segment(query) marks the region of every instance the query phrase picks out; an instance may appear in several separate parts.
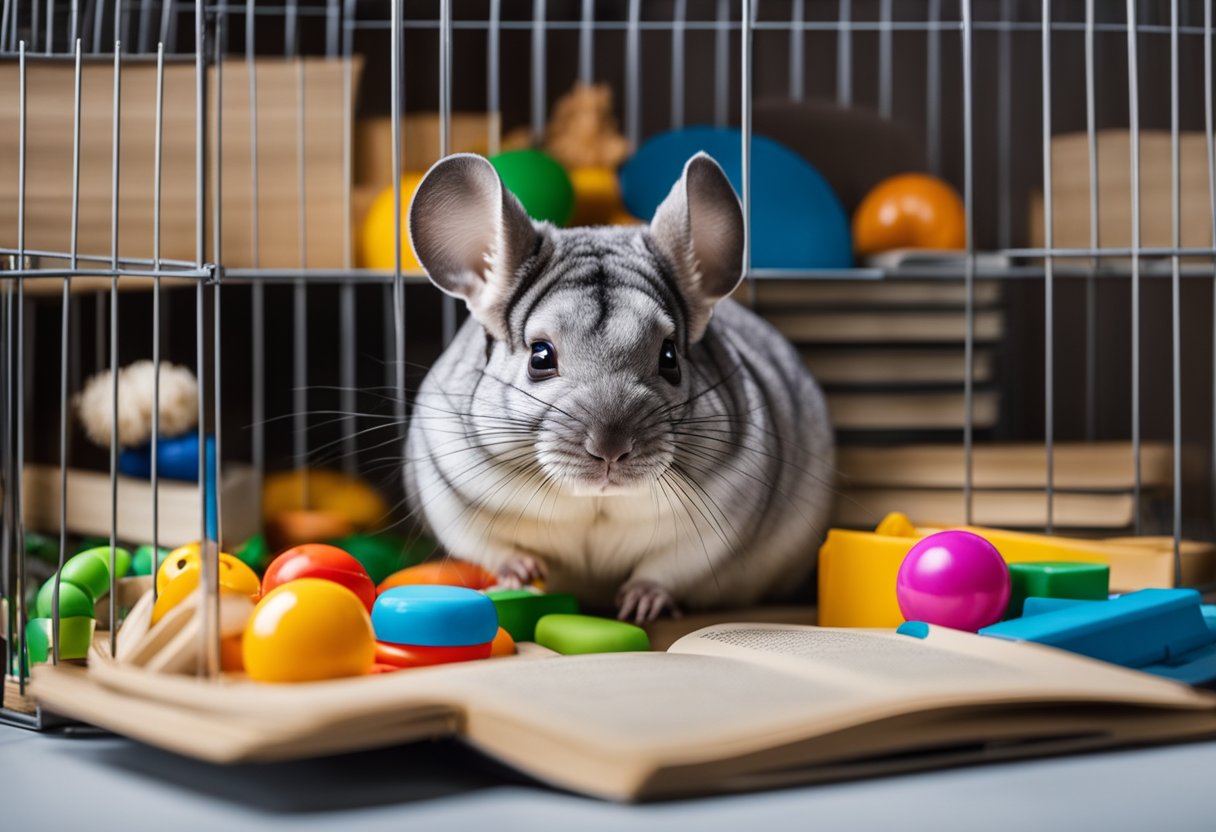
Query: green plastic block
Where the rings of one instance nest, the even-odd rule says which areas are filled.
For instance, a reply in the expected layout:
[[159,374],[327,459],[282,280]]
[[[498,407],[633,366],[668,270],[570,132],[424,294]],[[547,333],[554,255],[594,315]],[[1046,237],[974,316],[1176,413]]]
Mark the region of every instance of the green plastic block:
[[1109,566],[1102,564],[1075,562],[1024,562],[1009,564],[1011,583],[1010,601],[1005,618],[1015,618],[1021,616],[1025,599],[1029,597],[1082,600],[1106,600],[1109,595]]
[[431,551],[429,540],[426,548],[416,545],[402,537],[388,534],[354,535],[329,542],[333,545],[347,552],[362,564],[374,583],[378,584],[395,572],[419,562]]
[[[95,621],[90,617],[61,618],[60,625],[60,659],[82,659],[86,657],[94,635]],[[52,650],[53,626],[50,618],[35,618],[28,622],[26,628],[26,641],[30,664],[42,663],[50,661]]]
[[495,590],[486,593],[494,602],[497,609],[500,626],[507,630],[515,641],[534,641],[538,621],[545,616],[555,614],[575,614],[579,611],[577,600],[571,595],[563,593],[540,593],[524,589],[516,590]]
[[[59,591],[59,618],[80,617],[93,617],[95,613],[93,600],[87,592],[74,584],[61,579]],[[42,586],[37,595],[34,610],[36,618],[51,618],[53,614],[54,589],[55,579],[53,575]]]
[[[146,544],[138,547],[132,557],[131,569],[129,574],[136,576],[144,576],[153,574],[153,546]],[[163,562],[171,551],[163,547],[160,550],[159,562]]]
[[583,615],[563,614],[546,615],[536,624],[535,639],[538,644],[565,655],[619,652],[647,651],[651,648],[648,636],[640,627],[620,621]]

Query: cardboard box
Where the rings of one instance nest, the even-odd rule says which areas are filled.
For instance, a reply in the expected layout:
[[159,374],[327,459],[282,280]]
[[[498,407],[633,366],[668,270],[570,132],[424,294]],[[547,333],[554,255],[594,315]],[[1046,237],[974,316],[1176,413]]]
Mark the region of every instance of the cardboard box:
[[[242,59],[223,63],[222,160],[222,256],[225,267],[325,267],[342,268],[346,262],[343,88],[344,62],[320,58],[293,60],[267,58],[256,61],[257,88],[259,249],[255,256],[252,243],[253,191],[248,68]],[[71,247],[73,105],[74,68],[68,62],[27,62],[27,144],[25,242],[27,249],[67,252]],[[153,251],[156,72],[154,64],[132,60],[123,66],[120,123],[119,251],[122,257],[151,258]],[[161,216],[161,257],[192,261],[196,258],[195,99],[193,64],[174,62],[164,68]],[[113,64],[86,62],[82,74],[78,253],[110,256]],[[0,246],[17,245],[18,117],[18,65],[12,60],[0,62]],[[212,229],[216,150],[216,68],[209,71],[208,159],[205,261],[213,260]],[[27,286],[32,291],[61,292],[60,280],[37,280]],[[73,281],[75,289],[109,287],[108,277]],[[302,126],[305,176],[301,194],[298,160]],[[304,207],[304,247],[300,245],[300,204]],[[352,84],[357,87],[361,60],[352,65]],[[57,267],[63,262],[42,258],[42,267]]]
[[[1089,151],[1086,133],[1058,135],[1052,139],[1053,245],[1060,248],[1088,248],[1090,244]],[[1123,129],[1098,131],[1098,155],[1099,240],[1101,247],[1130,248],[1132,216],[1130,154],[1130,133]],[[1140,131],[1140,215],[1141,245],[1145,247],[1169,247],[1172,242],[1172,199],[1171,146],[1169,131]],[[1180,135],[1181,205],[1181,243],[1183,247],[1210,247],[1213,243],[1205,136],[1200,132],[1187,132]],[[1046,234],[1041,190],[1031,198],[1029,233],[1031,247],[1043,247]]]

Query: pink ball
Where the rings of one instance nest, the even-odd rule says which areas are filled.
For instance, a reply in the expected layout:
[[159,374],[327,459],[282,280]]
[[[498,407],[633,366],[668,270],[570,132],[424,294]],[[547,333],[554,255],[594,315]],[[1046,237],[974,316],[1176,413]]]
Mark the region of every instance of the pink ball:
[[897,578],[896,591],[899,607],[906,620],[919,621],[965,631],[973,632],[1000,621],[1009,603],[1011,584],[1008,568],[996,547],[982,537],[968,531],[952,530],[929,535],[915,544],[902,561]]

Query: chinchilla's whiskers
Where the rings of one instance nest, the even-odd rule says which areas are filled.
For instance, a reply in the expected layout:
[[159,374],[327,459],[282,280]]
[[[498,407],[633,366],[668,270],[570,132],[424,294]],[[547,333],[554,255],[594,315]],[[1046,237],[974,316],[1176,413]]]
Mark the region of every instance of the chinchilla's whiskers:
[[[478,460],[476,463],[449,477],[449,483],[443,483],[441,488],[424,500],[389,527],[393,528],[411,522],[422,515],[427,507],[438,498],[444,496],[449,492],[455,492],[469,481],[478,477],[487,470],[501,466],[507,466],[510,472],[516,465],[528,465],[536,464],[528,459],[533,456],[533,449],[529,448],[505,457],[489,457]],[[389,518],[399,509],[406,506],[408,495],[390,507],[384,516]],[[478,504],[474,498],[458,515],[456,520],[463,518],[464,514]],[[436,537],[442,538],[442,531],[435,529]],[[462,496],[461,500],[469,500]]]
[[[737,447],[744,447],[756,453],[764,454],[775,460],[787,460],[786,454],[774,454],[763,449],[741,443],[735,437],[743,438],[748,430],[757,430],[777,442],[779,449],[787,449],[801,452],[820,464],[825,464],[833,474],[841,473],[821,455],[810,449],[794,442],[783,442],[778,435],[751,422],[730,422],[726,420],[695,422],[682,420],[672,423],[673,433],[680,435],[676,428],[685,428],[683,435],[694,436],[727,444],[735,442]],[[701,426],[719,422],[733,423],[738,430],[702,427]],[[725,439],[711,434],[725,434]],[[798,470],[809,473],[806,469],[799,468]]]
[[564,415],[580,424],[585,424],[567,411],[530,393],[522,388],[512,383],[498,377],[484,370],[480,370],[480,375],[485,378],[495,381],[541,404],[547,409],[551,409]]
[[[709,454],[697,453],[683,459],[680,464],[689,469],[705,476],[716,477],[728,486],[735,485],[720,470],[724,466],[755,481],[782,499],[799,514],[808,527],[816,533],[820,531],[819,526],[808,518],[804,511],[804,505],[800,504],[800,500],[808,507],[814,505],[814,500],[809,496],[794,495],[770,482],[743,470],[725,463]],[[704,465],[697,464],[694,459],[706,461]],[[834,493],[841,493],[834,488],[829,489]]]
[[745,443],[708,435],[692,431],[682,431],[672,430],[673,435],[697,439],[746,452],[768,459],[813,478],[827,487],[832,487],[832,481],[813,470],[796,464],[787,458],[755,447]]
[[[711,575],[719,589],[715,566],[713,560],[710,556],[708,546],[699,526],[696,522],[688,505],[676,492],[676,486],[669,472],[664,472],[660,479],[664,487],[670,494],[668,501],[674,515],[676,516],[675,505],[679,505],[701,544],[702,552]],[[715,532],[724,545],[729,545],[720,532],[715,529]],[[698,512],[705,520],[703,512],[698,508]],[[676,534],[676,540],[680,540],[680,535]]]
[[[491,536],[497,527],[499,519],[507,507],[512,504],[521,491],[532,486],[535,481],[546,476],[542,466],[533,466],[531,471],[523,471],[515,478],[517,482],[515,487],[500,504],[483,530],[482,542],[483,546],[488,545]],[[532,497],[529,497],[524,507],[519,513],[514,526],[516,530],[526,508],[527,504],[531,502]],[[518,539],[514,533],[509,539],[513,540]],[[534,487],[531,496],[535,496],[536,491]],[[497,491],[489,497],[496,497]]]
[[[721,507],[711,498],[707,498],[702,488],[687,476],[677,464],[673,464],[668,472],[673,476],[673,484],[677,486],[691,508],[696,509],[698,513],[715,531],[724,546],[742,546],[743,542],[734,526],[722,511]],[[728,540],[723,521],[729,527],[734,540]],[[693,488],[691,496],[684,488],[684,483]]]

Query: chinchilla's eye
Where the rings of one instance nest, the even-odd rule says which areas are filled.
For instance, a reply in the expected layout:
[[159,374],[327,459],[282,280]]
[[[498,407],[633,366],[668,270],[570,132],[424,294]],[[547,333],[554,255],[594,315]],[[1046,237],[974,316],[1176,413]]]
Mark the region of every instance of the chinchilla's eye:
[[528,369],[529,377],[533,380],[541,380],[553,377],[558,374],[558,368],[556,352],[553,344],[547,341],[537,341],[532,343]]
[[679,361],[673,341],[667,338],[661,345],[659,357],[659,373],[673,385],[679,384],[681,377]]

